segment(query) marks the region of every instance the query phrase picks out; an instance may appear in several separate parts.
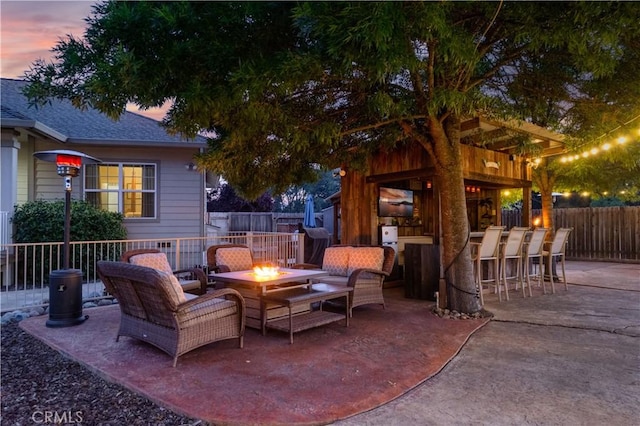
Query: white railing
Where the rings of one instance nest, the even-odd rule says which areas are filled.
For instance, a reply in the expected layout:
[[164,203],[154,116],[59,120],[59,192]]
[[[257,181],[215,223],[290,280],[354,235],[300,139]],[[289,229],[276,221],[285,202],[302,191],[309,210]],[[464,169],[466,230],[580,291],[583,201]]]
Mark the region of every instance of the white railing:
[[[165,252],[174,270],[197,266],[206,267],[206,251],[209,246],[229,243],[246,245],[251,248],[256,262],[276,264],[282,267],[289,267],[296,263],[301,263],[304,258],[303,235],[284,233],[236,232],[232,235],[189,238],[167,238],[159,239],[70,242],[70,268],[83,270],[83,301],[98,300],[107,296],[97,275],[96,262],[100,260],[119,260],[122,254],[129,249],[154,248]],[[0,244],[0,253],[6,253],[0,265],[0,313],[33,307],[47,307],[49,297],[48,278],[51,271],[62,268],[62,242],[53,243],[34,243]]]

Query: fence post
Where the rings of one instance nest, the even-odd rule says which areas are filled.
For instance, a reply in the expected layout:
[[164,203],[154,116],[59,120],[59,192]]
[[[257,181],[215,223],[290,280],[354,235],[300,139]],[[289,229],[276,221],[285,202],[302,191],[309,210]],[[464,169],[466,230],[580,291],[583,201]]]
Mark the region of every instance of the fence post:
[[304,256],[305,238],[305,234],[303,233],[299,233],[298,235],[297,233],[298,239],[298,243],[296,259],[296,263],[304,263]]
[[176,266],[175,264],[176,269],[183,269],[180,262],[181,254],[181,239],[179,238],[176,239],[176,243],[175,252],[176,252],[175,256],[176,262]]
[[246,241],[247,245],[252,252],[253,252],[253,232],[249,231],[250,232],[246,232]]

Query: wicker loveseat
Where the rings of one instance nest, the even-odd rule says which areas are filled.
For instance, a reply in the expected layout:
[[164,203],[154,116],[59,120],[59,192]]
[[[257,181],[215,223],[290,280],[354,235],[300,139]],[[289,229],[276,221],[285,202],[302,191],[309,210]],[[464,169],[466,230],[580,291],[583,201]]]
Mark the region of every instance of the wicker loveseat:
[[354,289],[350,296],[349,305],[349,312],[352,316],[352,308],[367,304],[380,304],[385,308],[385,303],[382,290],[384,279],[390,275],[394,264],[395,252],[392,247],[336,245],[325,249],[322,265],[304,264],[297,264],[293,268],[320,269],[329,272],[330,275],[318,278],[317,282],[349,286]]
[[245,324],[245,301],[238,292],[232,289],[217,290],[202,296],[185,295],[173,275],[152,268],[121,262],[99,261],[97,265],[98,274],[107,290],[118,300],[121,312],[121,319],[116,341],[122,336],[128,336],[152,344],[172,356],[174,368],[179,356],[194,349],[219,340],[237,338],[242,349]]

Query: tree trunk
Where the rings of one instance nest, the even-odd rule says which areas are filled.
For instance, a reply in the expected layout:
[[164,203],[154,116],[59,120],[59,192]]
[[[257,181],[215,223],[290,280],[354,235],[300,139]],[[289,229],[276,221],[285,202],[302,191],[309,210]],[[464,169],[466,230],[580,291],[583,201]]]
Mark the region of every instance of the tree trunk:
[[537,168],[533,170],[532,177],[540,192],[542,205],[542,226],[551,230],[552,234],[554,227],[553,218],[553,188],[556,179],[554,173],[549,169],[546,161],[543,161]]
[[432,138],[436,180],[440,192],[441,220],[442,231],[440,244],[442,252],[443,270],[447,288],[447,299],[449,309],[467,313],[480,311],[479,294],[473,278],[473,270],[469,242],[469,228],[464,187],[463,163],[459,140],[459,128],[456,124],[452,126],[448,126],[446,131],[437,119],[431,118],[428,124],[430,134]]
[[554,227],[553,218],[553,198],[552,191],[541,191],[542,215],[542,220],[543,226],[549,229],[553,232]]

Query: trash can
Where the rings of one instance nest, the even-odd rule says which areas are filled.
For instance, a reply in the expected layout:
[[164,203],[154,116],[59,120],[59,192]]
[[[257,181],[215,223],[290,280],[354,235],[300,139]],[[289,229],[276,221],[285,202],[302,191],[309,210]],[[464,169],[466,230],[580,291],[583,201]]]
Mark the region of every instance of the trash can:
[[405,246],[404,256],[405,270],[405,297],[408,298],[436,301],[435,293],[439,291],[440,265],[440,253],[438,245],[430,244],[421,244],[407,243]]
[[51,272],[49,280],[49,318],[45,325],[48,327],[66,327],[78,325],[85,321],[87,317],[82,315],[82,271],[75,269],[65,269],[61,270],[55,270]]

